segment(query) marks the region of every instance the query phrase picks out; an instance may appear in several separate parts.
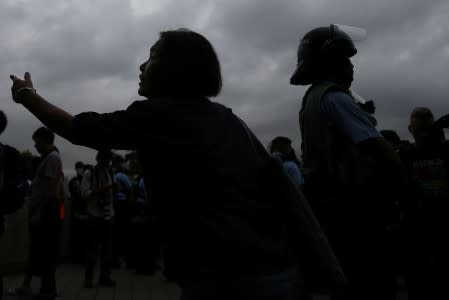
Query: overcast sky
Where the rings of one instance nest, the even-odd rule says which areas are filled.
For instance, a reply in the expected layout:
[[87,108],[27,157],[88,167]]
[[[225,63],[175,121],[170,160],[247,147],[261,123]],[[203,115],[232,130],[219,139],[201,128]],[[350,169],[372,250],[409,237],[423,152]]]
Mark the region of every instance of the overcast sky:
[[[410,138],[407,129],[409,112],[416,106],[429,106],[437,117],[449,112],[448,92],[449,84],[449,1],[445,0],[258,0],[66,0],[0,0],[0,83],[0,108],[9,116],[9,126],[0,140],[21,150],[29,149],[35,152],[30,135],[41,124],[22,107],[11,101],[9,74],[22,75],[26,71],[30,71],[35,87],[41,95],[73,114],[88,110],[107,112],[124,108],[137,98],[139,65],[148,58],[148,48],[157,40],[159,31],[184,27],[202,33],[213,43],[221,61],[224,81],[223,92],[215,101],[225,104],[245,120],[264,144],[277,135],[287,136],[294,140],[295,147],[299,148],[298,112],[305,88],[290,86],[289,79],[296,63],[296,50],[300,37],[312,28],[333,23],[364,27],[368,33],[366,40],[356,44],[359,51],[353,60],[355,67],[354,89],[365,98],[375,100],[380,129],[395,128],[402,138]],[[71,144],[58,137],[57,144],[64,159],[65,169],[69,171],[76,160],[93,162],[94,152]]]

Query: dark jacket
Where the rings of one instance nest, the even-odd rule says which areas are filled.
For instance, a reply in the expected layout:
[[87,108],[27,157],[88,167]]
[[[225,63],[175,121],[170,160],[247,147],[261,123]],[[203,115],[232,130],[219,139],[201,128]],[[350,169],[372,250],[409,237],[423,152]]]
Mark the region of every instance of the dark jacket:
[[73,123],[73,142],[96,148],[106,147],[116,149],[137,149],[142,166],[146,188],[152,199],[152,206],[165,246],[169,248],[180,277],[213,274],[224,276],[231,274],[268,274],[284,270],[291,262],[286,230],[286,204],[275,197],[270,179],[270,158],[264,148],[246,128],[241,120],[234,115],[230,109],[204,98],[194,99],[180,99],[166,98],[134,102],[127,110],[107,114],[85,113],[76,116]]

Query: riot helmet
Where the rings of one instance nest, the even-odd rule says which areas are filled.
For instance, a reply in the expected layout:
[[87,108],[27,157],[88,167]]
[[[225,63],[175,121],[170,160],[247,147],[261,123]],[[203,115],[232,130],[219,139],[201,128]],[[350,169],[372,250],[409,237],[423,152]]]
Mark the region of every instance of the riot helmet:
[[310,31],[301,39],[297,54],[297,67],[290,80],[291,85],[306,85],[311,84],[316,76],[316,73],[322,64],[343,59],[348,59],[356,54],[357,50],[353,41],[354,39],[347,32],[353,28],[360,31],[354,35],[362,36],[365,34],[363,29],[348,26],[331,24],[329,27],[319,27]]

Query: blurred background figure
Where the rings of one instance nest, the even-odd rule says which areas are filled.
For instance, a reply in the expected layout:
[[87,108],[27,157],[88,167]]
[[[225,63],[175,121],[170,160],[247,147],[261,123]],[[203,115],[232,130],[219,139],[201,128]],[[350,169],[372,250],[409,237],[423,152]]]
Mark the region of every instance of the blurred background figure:
[[32,294],[31,285],[32,276],[39,276],[41,279],[41,287],[37,298],[51,300],[55,299],[57,294],[56,287],[56,278],[55,276],[59,253],[60,234],[61,222],[61,207],[63,191],[63,177],[61,156],[54,145],[55,134],[46,127],[40,127],[34,132],[32,136],[36,149],[41,156],[41,158],[33,178],[32,185],[32,189],[29,212],[29,225],[30,239],[28,253],[27,267],[23,282],[20,287],[10,290],[9,294],[20,296]]
[[[24,166],[23,161],[17,149],[8,145],[2,144],[0,141],[0,241],[5,231],[5,216],[12,214],[19,210],[23,205],[25,201],[25,197],[28,191],[29,187]],[[7,118],[4,112],[0,110],[0,135],[3,133],[7,126]],[[0,300],[3,295],[3,270],[0,270]]]
[[101,259],[100,269],[99,284],[104,286],[111,287],[115,286],[115,281],[111,279],[111,273],[113,238],[114,233],[113,228],[114,208],[113,203],[115,187],[115,177],[111,168],[112,152],[109,150],[99,150],[96,156],[97,164],[93,167],[92,171],[86,171],[83,176],[82,183],[82,196],[86,200],[88,209],[87,208],[88,215],[86,239],[86,264],[84,284],[85,288],[92,288],[93,286],[95,264],[99,255]]
[[415,143],[401,154],[406,167],[410,185],[407,190],[408,194],[403,198],[402,207],[404,216],[403,225],[405,240],[404,250],[406,255],[406,276],[410,299],[448,299],[446,284],[449,280],[448,272],[449,266],[448,245],[449,221],[447,214],[449,207],[449,145],[444,136],[443,129],[449,127],[449,117],[445,116],[435,122],[433,114],[429,108],[419,107],[413,110],[410,117],[409,129],[413,136]]
[[134,241],[136,273],[143,275],[153,275],[156,271],[160,270],[160,266],[156,263],[160,255],[160,245],[158,237],[151,218],[151,208],[150,199],[146,191],[143,176],[138,176],[135,187],[136,207],[136,214],[132,220],[132,224],[134,235]]
[[114,171],[116,185],[116,189],[114,195],[114,207],[115,211],[114,230],[114,246],[113,263],[114,267],[120,267],[122,259],[125,263],[127,268],[131,268],[135,267],[134,238],[135,233],[132,230],[132,226],[131,221],[135,214],[135,210],[136,208],[131,177],[128,175],[128,171],[126,167],[125,160],[121,155],[113,155],[112,162],[112,168]]
[[296,156],[295,152],[291,145],[292,141],[286,137],[279,136],[274,138],[270,144],[269,149],[272,156],[278,158],[282,163],[285,171],[294,184],[301,188],[303,187],[304,181],[300,167],[300,163]]
[[85,263],[85,243],[87,216],[87,202],[82,196],[81,185],[84,172],[84,164],[81,162],[76,162],[75,167],[76,175],[69,182],[69,186],[71,205],[71,252],[72,262],[77,263]]

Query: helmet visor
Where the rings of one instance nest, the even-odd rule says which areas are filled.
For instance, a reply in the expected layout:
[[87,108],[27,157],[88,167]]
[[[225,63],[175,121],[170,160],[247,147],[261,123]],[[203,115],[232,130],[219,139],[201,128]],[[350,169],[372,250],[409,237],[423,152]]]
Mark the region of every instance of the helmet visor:
[[367,36],[367,32],[364,28],[352,26],[337,24],[333,24],[333,25],[335,29],[345,33],[350,37],[352,41],[359,42],[365,40]]

